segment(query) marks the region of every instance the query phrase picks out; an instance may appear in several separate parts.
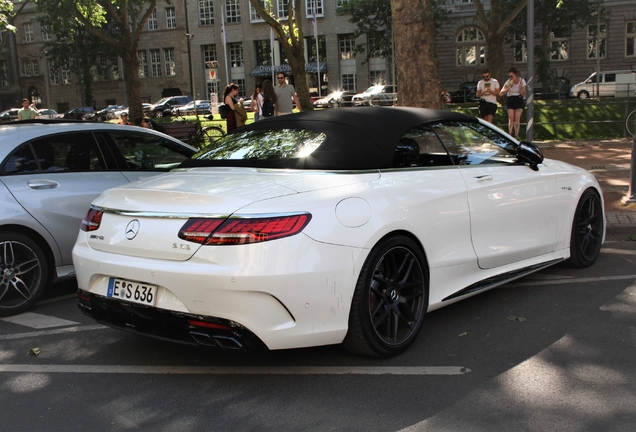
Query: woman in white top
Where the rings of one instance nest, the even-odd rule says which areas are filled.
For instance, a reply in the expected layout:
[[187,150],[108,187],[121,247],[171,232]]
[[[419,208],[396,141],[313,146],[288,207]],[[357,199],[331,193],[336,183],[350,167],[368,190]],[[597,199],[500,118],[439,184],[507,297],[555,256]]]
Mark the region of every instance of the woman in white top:
[[520,127],[520,121],[524,106],[524,99],[526,96],[526,81],[519,76],[519,71],[514,67],[510,67],[508,75],[509,79],[505,83],[500,93],[501,96],[507,94],[508,98],[507,99],[506,107],[509,119],[508,128],[510,134],[516,138],[518,138]]
[[262,113],[263,97],[261,93],[261,84],[257,82],[254,93],[251,97],[251,109],[254,114],[254,120],[255,122],[261,119]]

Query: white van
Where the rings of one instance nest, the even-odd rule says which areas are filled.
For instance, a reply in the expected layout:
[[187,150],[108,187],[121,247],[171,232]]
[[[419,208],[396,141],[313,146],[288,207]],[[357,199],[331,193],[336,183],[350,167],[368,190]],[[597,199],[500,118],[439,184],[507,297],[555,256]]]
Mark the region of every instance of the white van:
[[603,71],[598,75],[600,78],[597,85],[597,72],[593,73],[589,78],[582,82],[571,87],[570,92],[570,97],[576,97],[583,99],[597,96],[597,86],[599,96],[603,97],[607,96],[612,97],[625,97],[633,95],[636,88],[636,71],[623,70],[617,71]]

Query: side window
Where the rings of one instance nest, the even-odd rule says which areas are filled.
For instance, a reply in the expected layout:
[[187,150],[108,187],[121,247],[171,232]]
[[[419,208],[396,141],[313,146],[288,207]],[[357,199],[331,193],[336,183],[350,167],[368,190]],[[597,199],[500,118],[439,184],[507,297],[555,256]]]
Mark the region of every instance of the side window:
[[404,134],[396,147],[393,160],[393,168],[410,167],[452,167],[453,163],[446,150],[433,130],[433,129],[427,126],[422,126],[413,129]]
[[41,170],[45,172],[94,171],[98,171],[106,169],[103,159],[92,133],[70,133],[54,135],[32,141],[32,145],[40,165]]
[[127,170],[144,170],[167,171],[177,166],[186,159],[187,159],[193,154],[189,149],[163,137],[148,133],[142,133],[119,131],[112,131],[108,133],[114,144],[116,155],[122,169]]
[[30,146],[27,142],[18,148],[6,158],[0,170],[0,174],[27,174],[36,173],[39,172],[38,161],[32,151]]
[[517,161],[515,156],[516,144],[496,131],[480,123],[465,123],[454,122],[435,125],[433,129],[443,143],[455,164],[462,165],[511,164]]

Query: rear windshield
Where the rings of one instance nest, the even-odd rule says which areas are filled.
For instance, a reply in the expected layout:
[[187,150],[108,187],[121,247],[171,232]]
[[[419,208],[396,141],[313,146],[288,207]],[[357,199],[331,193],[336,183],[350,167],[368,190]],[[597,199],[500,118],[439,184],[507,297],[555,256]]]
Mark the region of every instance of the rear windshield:
[[284,129],[280,130],[254,130],[232,134],[205,147],[194,155],[192,159],[207,160],[277,160],[295,158],[302,158],[310,155],[322,144],[326,137],[324,133],[316,131],[291,129]]

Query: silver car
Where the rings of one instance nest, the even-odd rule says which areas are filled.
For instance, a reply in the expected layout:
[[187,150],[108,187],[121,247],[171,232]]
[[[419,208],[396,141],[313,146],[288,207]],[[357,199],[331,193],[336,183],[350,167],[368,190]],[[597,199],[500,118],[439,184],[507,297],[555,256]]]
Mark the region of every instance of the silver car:
[[75,275],[71,255],[71,251],[79,230],[81,220],[92,200],[109,188],[170,170],[195,153],[194,148],[159,132],[132,126],[97,123],[68,122],[49,120],[37,120],[32,122],[0,125],[0,317],[23,312],[35,303],[49,283]]

